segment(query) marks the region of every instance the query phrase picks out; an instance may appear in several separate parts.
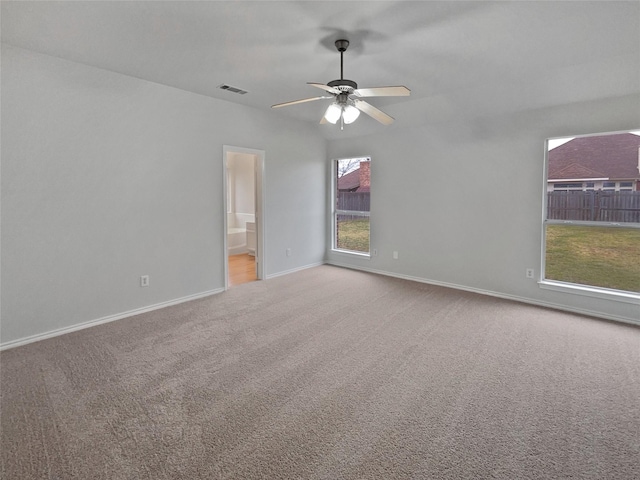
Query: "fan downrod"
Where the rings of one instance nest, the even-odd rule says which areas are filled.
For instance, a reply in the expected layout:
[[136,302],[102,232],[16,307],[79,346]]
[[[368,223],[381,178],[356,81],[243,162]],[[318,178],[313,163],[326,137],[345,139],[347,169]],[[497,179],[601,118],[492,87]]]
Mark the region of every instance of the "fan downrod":
[[358,88],[357,83],[351,80],[344,79],[343,72],[343,54],[347,49],[350,43],[347,39],[340,39],[335,41],[335,45],[337,49],[340,53],[340,80],[334,80],[328,83],[329,86],[339,89],[343,93],[347,92],[350,93],[354,90]]

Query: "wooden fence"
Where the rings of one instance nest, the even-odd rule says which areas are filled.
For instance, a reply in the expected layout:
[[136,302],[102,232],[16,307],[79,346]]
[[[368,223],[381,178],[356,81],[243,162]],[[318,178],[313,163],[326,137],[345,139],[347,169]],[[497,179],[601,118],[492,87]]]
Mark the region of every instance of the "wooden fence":
[[547,192],[547,218],[554,220],[585,221],[594,221],[627,223],[631,222],[640,223],[640,192],[585,191],[578,191],[574,192]]
[[337,210],[345,210],[365,212],[370,211],[370,192],[338,192],[337,203]]
[[364,217],[368,217],[368,213],[370,210],[370,192],[338,192],[336,207],[338,210],[360,212],[366,212],[364,215],[360,213],[356,215],[351,215],[342,213],[338,215],[338,221],[349,220],[356,220],[361,219]]
[[[586,191],[578,191],[574,192],[547,192],[547,218],[553,220],[614,222],[619,223],[640,223],[640,192]],[[370,192],[338,192],[336,210],[362,212],[370,212]],[[340,220],[362,218],[362,214],[358,215],[340,214]]]

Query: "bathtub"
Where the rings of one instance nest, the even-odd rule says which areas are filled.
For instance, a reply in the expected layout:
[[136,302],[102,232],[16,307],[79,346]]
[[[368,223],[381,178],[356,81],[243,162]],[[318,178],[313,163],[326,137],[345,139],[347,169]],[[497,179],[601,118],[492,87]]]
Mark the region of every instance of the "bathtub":
[[228,230],[227,239],[228,255],[233,255],[240,254],[248,252],[246,241],[246,228],[229,227]]

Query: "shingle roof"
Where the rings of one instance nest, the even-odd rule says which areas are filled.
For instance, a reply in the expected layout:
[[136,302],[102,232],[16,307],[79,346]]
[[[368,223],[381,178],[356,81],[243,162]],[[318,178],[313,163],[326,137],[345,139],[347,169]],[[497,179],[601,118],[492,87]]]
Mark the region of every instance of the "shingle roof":
[[344,175],[338,179],[338,190],[345,191],[353,190],[359,187],[360,183],[360,179],[359,175],[361,170],[358,168],[349,173]]
[[559,171],[555,172],[558,176],[551,177],[549,178],[568,179],[598,178],[610,178],[602,170],[598,171],[593,170],[586,167],[577,163],[572,163]]
[[638,169],[638,159],[640,144],[640,136],[629,133],[615,134],[576,138],[549,151],[549,160],[548,179],[557,179],[604,178],[615,179],[640,179],[640,173]]

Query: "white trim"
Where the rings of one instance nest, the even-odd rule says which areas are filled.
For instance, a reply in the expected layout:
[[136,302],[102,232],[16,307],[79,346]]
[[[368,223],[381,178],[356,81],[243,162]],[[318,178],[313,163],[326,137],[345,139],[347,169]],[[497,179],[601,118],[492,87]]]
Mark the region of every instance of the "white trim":
[[363,267],[353,265],[343,264],[333,261],[327,261],[328,264],[340,267],[365,271],[372,273],[424,283],[490,296],[553,309],[609,320],[636,325],[640,325],[640,319],[636,321],[622,316],[607,314],[595,311],[567,306],[550,302],[546,302],[523,297],[470,287],[418,277],[400,274]]
[[333,248],[332,247],[331,252],[337,254],[344,254],[348,256],[358,256],[363,257],[369,259],[372,257],[371,253],[367,253],[355,251],[348,250],[344,249],[339,249]]
[[563,282],[545,279],[538,282],[540,288],[550,290],[573,294],[605,299],[640,305],[640,294],[625,291],[595,287],[586,285]]
[[541,239],[540,264],[539,275],[544,276],[546,269],[546,227],[545,222],[547,218],[548,206],[548,183],[547,179],[549,171],[549,143],[550,137],[544,141],[544,148],[543,157],[544,161],[542,174],[543,176],[541,184],[542,188],[542,197],[541,222],[540,241]]
[[[314,263],[269,275],[266,279],[270,279],[327,264],[339,267],[364,271],[381,275],[445,287],[519,302],[574,313],[635,325],[640,325],[640,320],[634,321],[624,317],[612,315],[585,309],[575,308],[549,302],[539,301],[523,297],[470,287],[418,277],[406,275],[331,261]],[[66,327],[0,344],[0,351],[6,350],[80,330],[149,312],[224,292],[225,288],[220,288],[148,306]],[[546,288],[555,290],[549,284]]]
[[275,278],[281,276],[282,276],[300,271],[319,266],[326,264],[323,260],[322,262],[317,262],[300,267],[268,275],[266,278],[269,279]]
[[224,257],[223,266],[224,274],[223,283],[225,292],[229,287],[228,244],[228,211],[230,207],[228,204],[229,198],[229,173],[227,165],[227,160],[230,153],[227,146],[223,144],[222,161],[222,177],[223,183],[222,187],[223,213],[224,211],[223,220],[223,225],[222,229],[223,233],[223,253]]
[[80,330],[145,313],[190,301],[216,294],[223,292],[224,288],[220,288],[160,303],[135,309],[129,311],[92,320],[71,326],[58,329],[47,332],[26,337],[0,344],[0,351],[28,344]]

